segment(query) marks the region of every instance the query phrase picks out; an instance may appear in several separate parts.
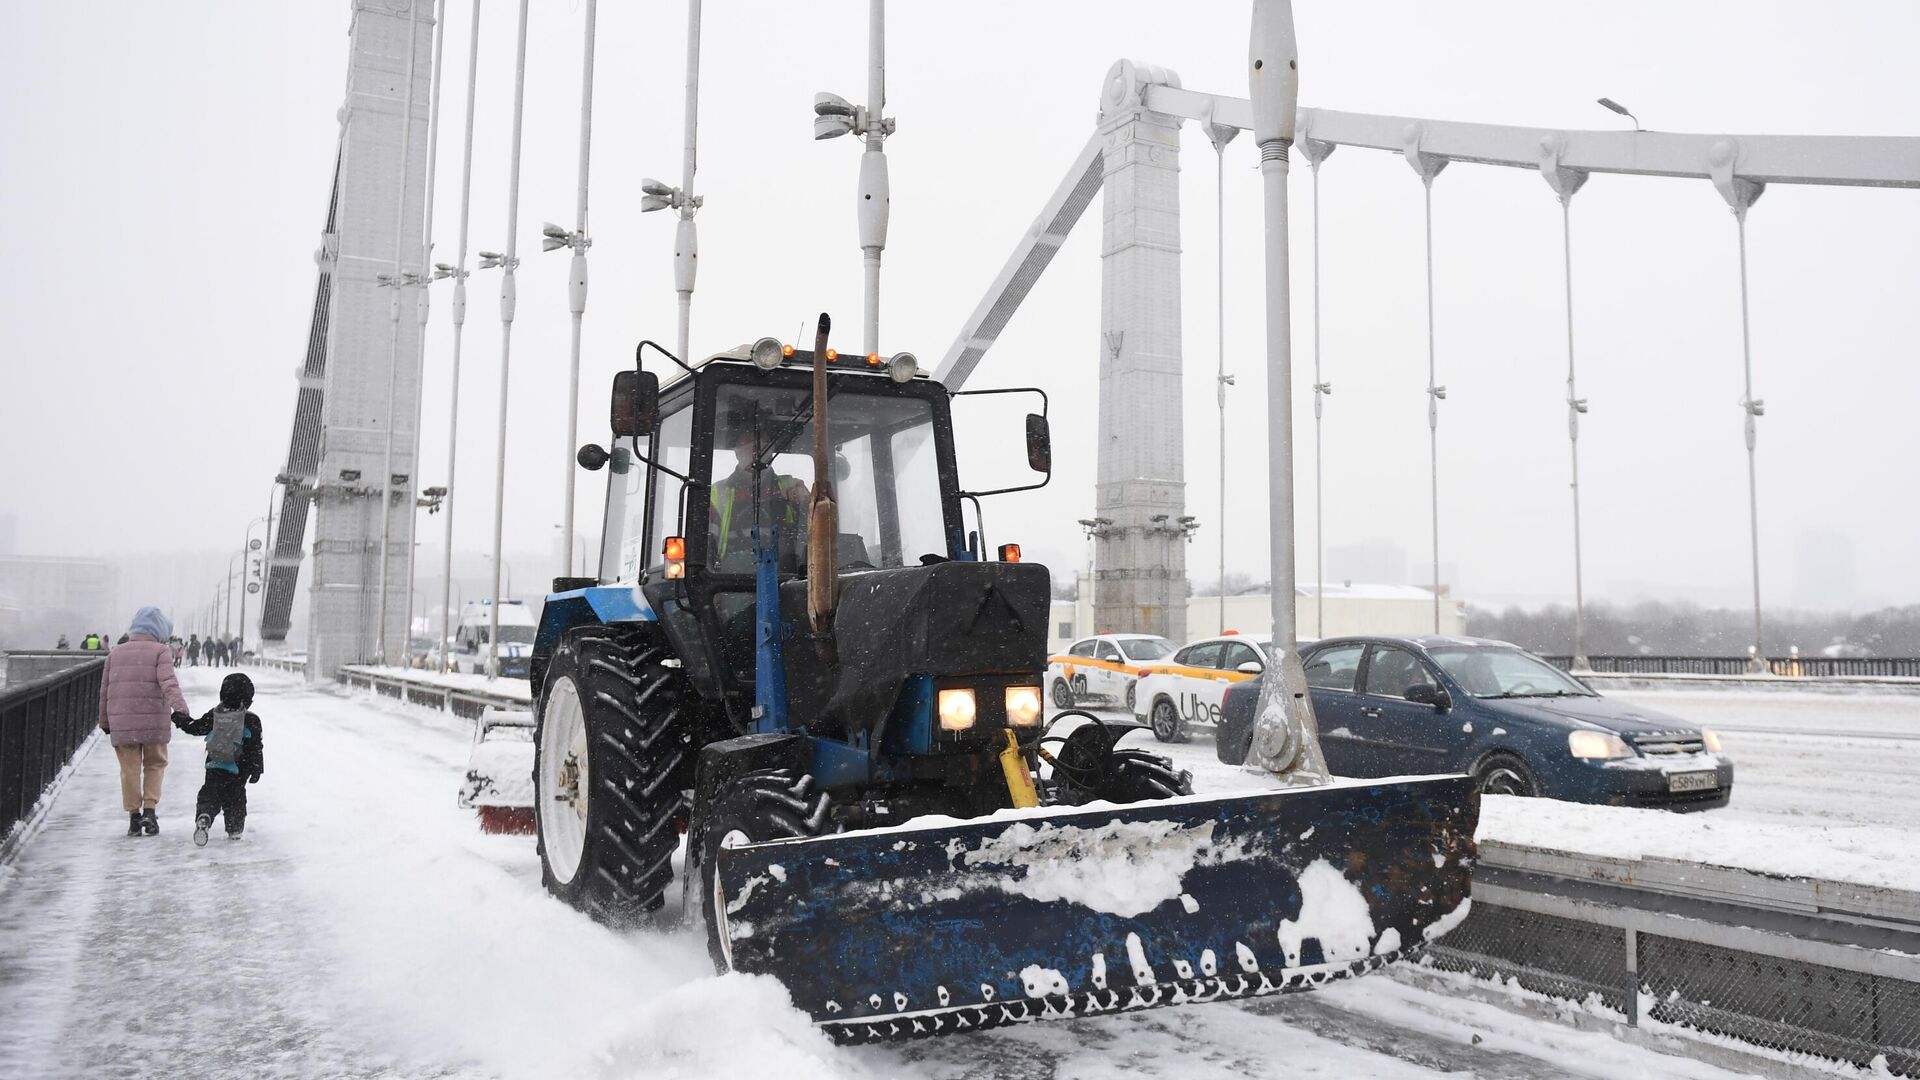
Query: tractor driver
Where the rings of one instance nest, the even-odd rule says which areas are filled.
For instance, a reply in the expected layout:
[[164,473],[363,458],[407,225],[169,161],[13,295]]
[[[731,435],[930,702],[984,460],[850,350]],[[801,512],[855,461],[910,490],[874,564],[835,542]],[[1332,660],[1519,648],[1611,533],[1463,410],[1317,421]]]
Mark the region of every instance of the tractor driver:
[[[730,416],[730,441],[735,457],[735,467],[729,475],[713,483],[710,505],[710,558],[714,569],[723,573],[753,573],[753,535],[756,516],[752,502],[755,479],[753,465],[759,441],[753,416]],[[770,463],[760,473],[759,523],[778,527],[781,553],[797,552],[803,543],[810,498],[807,486],[797,478],[779,474]]]

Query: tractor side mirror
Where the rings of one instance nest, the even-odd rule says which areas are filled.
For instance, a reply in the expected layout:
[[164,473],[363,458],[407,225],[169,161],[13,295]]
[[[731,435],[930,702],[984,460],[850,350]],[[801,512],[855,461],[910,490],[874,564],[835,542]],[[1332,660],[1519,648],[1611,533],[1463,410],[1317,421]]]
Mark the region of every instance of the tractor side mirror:
[[1051,454],[1049,425],[1045,415],[1029,413],[1026,418],[1026,450],[1030,467],[1033,471],[1050,475],[1051,469]]
[[658,376],[650,372],[623,370],[615,374],[611,398],[611,427],[615,437],[652,436],[657,423],[659,384]]
[[1449,708],[1451,704],[1450,696],[1444,689],[1430,684],[1421,684],[1408,687],[1403,695],[1409,702],[1433,706],[1436,710],[1443,711]]
[[586,444],[579,449],[576,455],[576,464],[589,471],[597,471],[606,465],[611,456],[605,449],[595,444]]

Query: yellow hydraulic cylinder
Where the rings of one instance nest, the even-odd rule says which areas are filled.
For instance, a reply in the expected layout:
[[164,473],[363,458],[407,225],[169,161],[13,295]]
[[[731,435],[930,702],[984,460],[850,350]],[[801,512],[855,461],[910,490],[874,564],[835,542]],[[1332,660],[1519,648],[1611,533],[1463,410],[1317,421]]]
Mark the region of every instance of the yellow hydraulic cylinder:
[[1007,747],[999,753],[999,760],[1004,773],[1013,806],[1019,809],[1038,806],[1038,798],[1032,778],[1014,732],[1008,729],[1005,733]]

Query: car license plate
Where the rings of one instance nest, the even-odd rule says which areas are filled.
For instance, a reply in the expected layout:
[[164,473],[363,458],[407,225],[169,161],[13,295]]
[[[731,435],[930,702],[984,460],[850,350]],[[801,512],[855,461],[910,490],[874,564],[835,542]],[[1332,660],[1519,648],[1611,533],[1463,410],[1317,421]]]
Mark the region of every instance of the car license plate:
[[1668,775],[1668,787],[1670,792],[1685,792],[1716,789],[1718,785],[1717,773],[1712,770],[1672,774]]

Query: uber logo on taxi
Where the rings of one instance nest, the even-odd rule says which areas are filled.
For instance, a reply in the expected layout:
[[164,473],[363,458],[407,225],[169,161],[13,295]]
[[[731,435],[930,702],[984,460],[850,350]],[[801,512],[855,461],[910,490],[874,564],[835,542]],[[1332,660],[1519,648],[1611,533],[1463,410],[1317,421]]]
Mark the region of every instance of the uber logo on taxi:
[[1200,699],[1198,695],[1191,693],[1181,695],[1180,709],[1182,718],[1190,722],[1213,724],[1218,723],[1220,711],[1218,704],[1211,704]]

